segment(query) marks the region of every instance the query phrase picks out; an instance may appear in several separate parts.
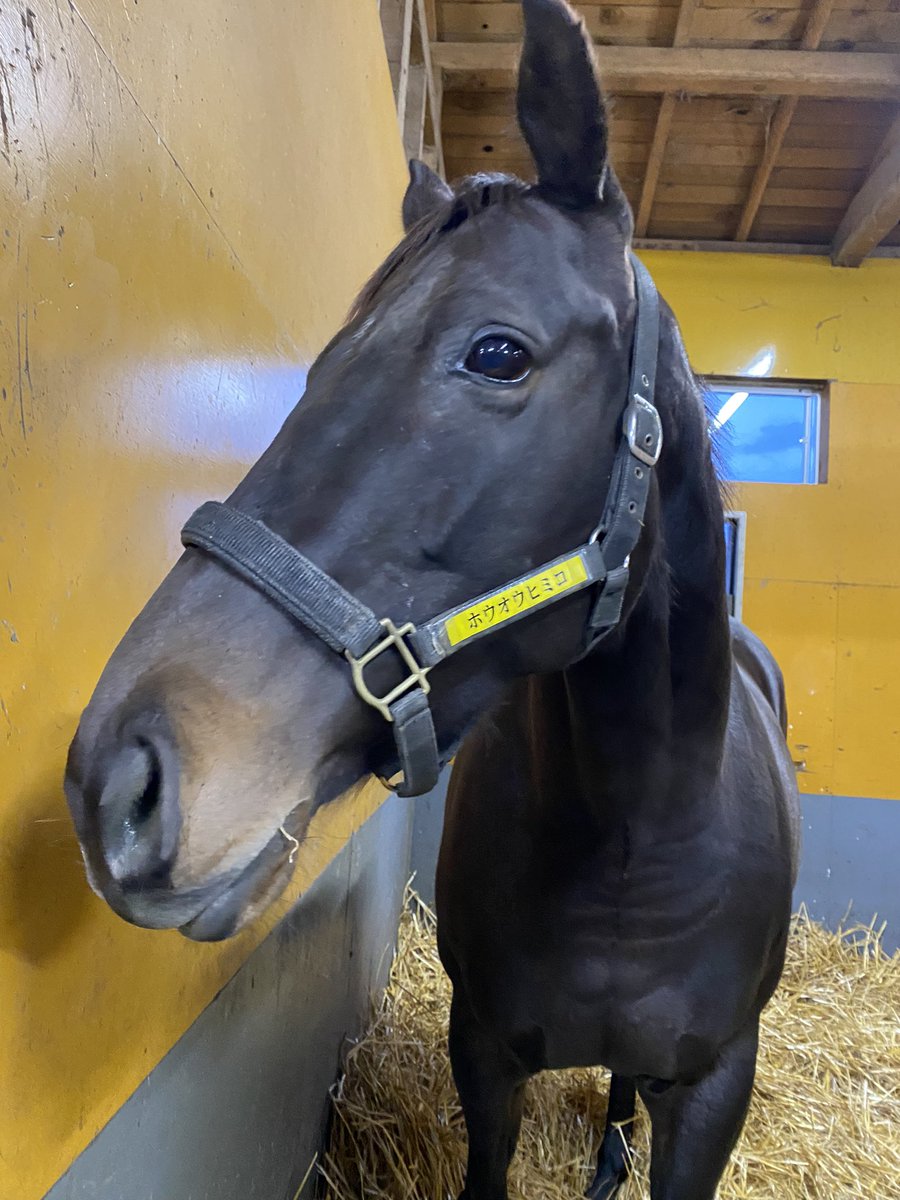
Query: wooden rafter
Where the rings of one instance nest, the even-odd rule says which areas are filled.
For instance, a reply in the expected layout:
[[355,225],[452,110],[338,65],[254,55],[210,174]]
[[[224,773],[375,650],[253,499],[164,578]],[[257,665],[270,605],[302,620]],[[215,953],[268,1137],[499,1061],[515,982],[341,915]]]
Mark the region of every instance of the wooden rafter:
[[[671,92],[662,96],[650,148],[635,225],[635,236],[642,237],[646,234],[675,106],[675,97]],[[686,45],[689,39],[689,29],[699,0],[681,0],[673,41],[675,47]]]
[[900,220],[900,115],[893,123],[873,162],[873,166],[865,182],[848,207],[835,236],[832,248],[832,261],[836,266],[859,266],[862,262]]
[[402,14],[400,63],[397,90],[397,108],[401,131],[401,136],[404,136],[407,107],[407,97],[411,59],[413,8],[413,0],[404,0]]
[[[398,121],[407,157],[424,157],[443,175],[445,170],[441,133],[441,80],[432,63],[431,48],[435,26],[432,22],[435,10],[434,0],[383,0],[380,9],[386,47],[395,91]],[[431,145],[425,146],[426,123],[430,121]]]
[[874,156],[869,168],[870,173],[876,169],[890,154],[900,139],[900,112],[898,112],[891,124],[879,147]]
[[[777,242],[752,242],[743,244],[730,240],[725,241],[706,238],[647,238],[634,240],[636,249],[653,250],[703,251],[721,253],[783,254],[795,256],[805,256],[828,257],[832,248],[826,244]],[[869,257],[895,260],[900,259],[900,246],[877,247]]]
[[440,33],[438,25],[438,7],[437,0],[424,0],[425,16],[425,26],[428,31],[430,37],[434,40],[438,40]]
[[[888,53],[750,49],[609,46],[599,47],[601,72],[608,91],[647,94],[686,92],[695,95],[789,95],[828,98],[894,100],[900,92],[900,56]],[[461,77],[455,84],[464,85],[467,75],[483,87],[512,87],[520,49],[513,43],[490,43],[438,42],[431,46],[435,68]]]
[[635,220],[635,236],[641,238],[646,235],[666,146],[674,112],[676,100],[674,94],[668,93],[662,96],[647,161],[638,209]]
[[[754,223],[771,175],[782,148],[786,134],[795,114],[800,96],[792,95],[783,97],[779,102],[768,131],[762,159],[755,173],[739,222],[735,237],[735,241],[746,241]],[[814,51],[820,44],[829,18],[834,6],[834,0],[815,0],[801,42],[801,50]]]
[[442,177],[446,174],[442,142],[441,123],[442,101],[440,79],[433,67],[431,51],[431,37],[436,33],[435,0],[417,0],[417,9],[422,48],[425,77],[437,170]]

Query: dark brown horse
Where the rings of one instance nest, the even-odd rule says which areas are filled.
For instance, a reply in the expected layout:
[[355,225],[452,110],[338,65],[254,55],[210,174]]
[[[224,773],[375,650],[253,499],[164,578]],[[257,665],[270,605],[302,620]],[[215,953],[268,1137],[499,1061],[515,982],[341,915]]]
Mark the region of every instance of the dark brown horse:
[[639,1091],[653,1120],[653,1200],[710,1200],[743,1121],[754,1077],[759,1016],[781,975],[796,858],[796,791],[785,741],[780,673],[761,643],[726,618],[721,502],[710,458],[706,415],[673,318],[629,254],[632,218],[607,161],[607,121],[584,31],[563,0],[525,0],[526,38],[519,83],[519,119],[538,171],[534,187],[503,177],[468,179],[454,192],[417,165],[403,208],[409,231],[311,371],[307,395],[226,506],[205,506],[186,529],[187,551],[130,629],[105,670],[70,751],[67,790],[93,885],[126,920],[203,939],[227,937],[281,893],[312,812],[370,773],[404,766],[406,792],[419,791],[468,732],[453,775],[437,882],[441,956],[454,984],[450,1052],[469,1131],[468,1200],[504,1200],[526,1078],[542,1069],[600,1063],[613,1070],[608,1131],[591,1195],[610,1198],[624,1176],[624,1134]]

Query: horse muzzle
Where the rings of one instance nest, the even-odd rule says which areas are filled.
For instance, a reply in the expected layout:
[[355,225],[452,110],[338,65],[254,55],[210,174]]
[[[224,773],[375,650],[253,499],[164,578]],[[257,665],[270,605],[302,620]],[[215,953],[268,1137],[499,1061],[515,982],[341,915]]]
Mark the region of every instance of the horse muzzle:
[[182,821],[179,803],[179,765],[174,743],[159,727],[130,729],[98,763],[95,755],[86,781],[82,781],[76,766],[80,756],[76,736],[64,785],[92,888],[123,920],[149,929],[177,929],[192,940],[211,941],[228,938],[279,896],[291,878],[299,840],[282,825],[250,860],[199,882],[179,880],[177,867]]

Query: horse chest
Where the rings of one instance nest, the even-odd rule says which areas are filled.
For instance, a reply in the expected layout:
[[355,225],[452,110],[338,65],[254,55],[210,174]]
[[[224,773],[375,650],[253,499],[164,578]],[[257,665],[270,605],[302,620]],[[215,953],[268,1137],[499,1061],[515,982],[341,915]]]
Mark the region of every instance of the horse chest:
[[623,1075],[645,1075],[663,1079],[700,1077],[710,1066],[718,1050],[740,1022],[751,989],[732,946],[705,940],[702,946],[684,932],[659,938],[623,939],[615,930],[623,925],[623,915],[601,905],[595,909],[545,915],[545,920],[523,920],[516,929],[497,929],[470,954],[463,953],[465,986],[476,1012],[531,1070],[603,1065]]
[[[773,805],[766,805],[748,781],[740,805],[704,795],[648,830],[631,820],[609,825],[598,838],[585,821],[583,836],[552,816],[542,825],[531,816],[534,808],[490,777],[457,793],[449,808],[438,876],[438,912],[451,975],[477,1016],[531,1071],[602,1064],[621,1075],[690,1080],[702,1077],[765,996],[766,981],[778,965],[779,939],[789,913],[790,879]],[[481,798],[488,793],[498,798],[490,811]]]

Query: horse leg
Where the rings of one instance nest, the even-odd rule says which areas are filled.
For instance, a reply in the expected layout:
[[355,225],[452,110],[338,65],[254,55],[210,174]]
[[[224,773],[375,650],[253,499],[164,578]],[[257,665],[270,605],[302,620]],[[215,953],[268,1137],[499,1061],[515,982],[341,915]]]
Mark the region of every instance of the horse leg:
[[458,990],[454,989],[450,1018],[449,1045],[452,1070],[463,1111],[468,1135],[468,1155],[465,1188],[459,1200],[508,1200],[506,1176],[517,1142],[521,1120],[527,1074],[501,1042],[485,1031]]
[[638,1078],[638,1089],[651,1117],[652,1143],[650,1179],[652,1200],[714,1200],[718,1183],[743,1126],[753,1087],[758,1045],[758,1021],[754,1022],[723,1049],[713,1070],[694,1085],[669,1084]]
[[589,1200],[612,1200],[627,1177],[635,1109],[636,1085],[634,1079],[613,1074],[610,1083],[608,1107],[604,1135],[599,1151],[596,1174],[586,1193]]

